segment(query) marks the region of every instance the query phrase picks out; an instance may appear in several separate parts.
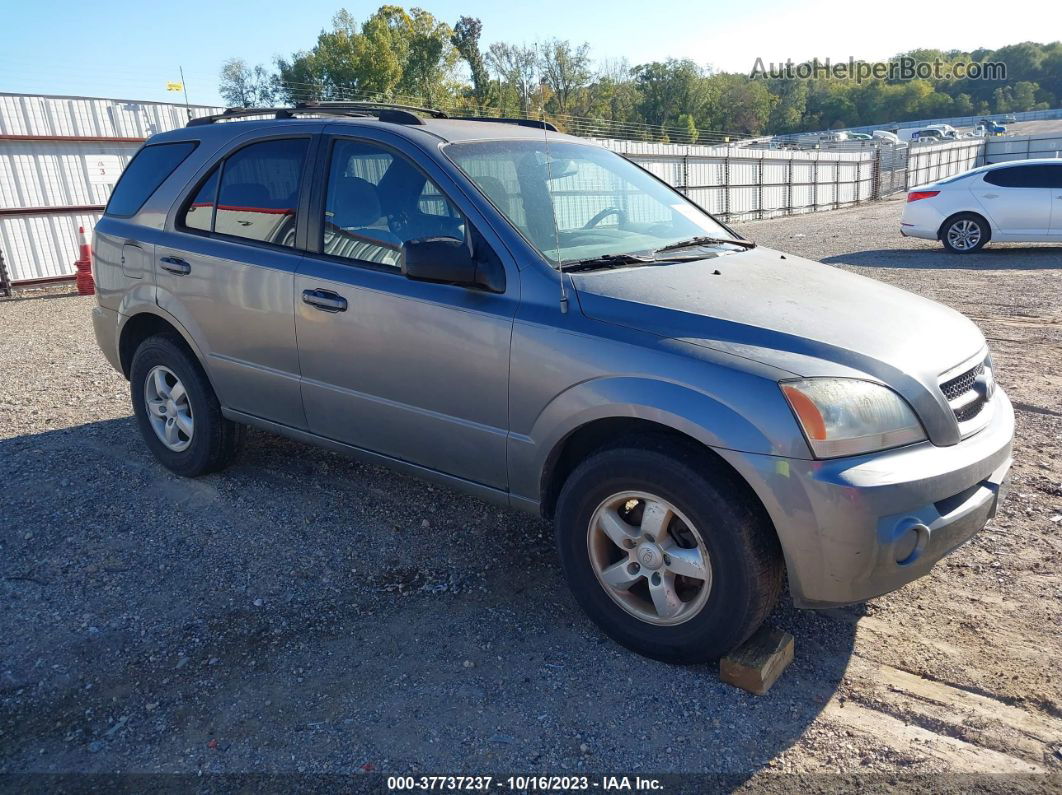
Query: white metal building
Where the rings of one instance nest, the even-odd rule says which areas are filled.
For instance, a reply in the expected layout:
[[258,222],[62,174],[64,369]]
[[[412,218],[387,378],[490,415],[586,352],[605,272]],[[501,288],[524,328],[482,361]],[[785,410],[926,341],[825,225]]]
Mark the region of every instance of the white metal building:
[[121,170],[148,136],[185,125],[189,111],[193,117],[219,112],[220,108],[137,101],[114,99],[0,93],[0,254],[12,283],[31,284],[71,278],[78,253],[78,226],[83,226],[90,233]]

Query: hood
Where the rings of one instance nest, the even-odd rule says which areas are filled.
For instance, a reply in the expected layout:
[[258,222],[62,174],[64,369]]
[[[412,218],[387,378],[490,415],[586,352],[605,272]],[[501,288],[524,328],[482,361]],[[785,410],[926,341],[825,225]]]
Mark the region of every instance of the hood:
[[726,253],[695,261],[571,274],[583,313],[592,318],[732,353],[804,376],[831,375],[870,376],[884,382],[904,396],[921,416],[931,439],[941,444],[958,442],[954,418],[938,388],[940,375],[984,352],[985,340],[979,329],[963,315],[943,305],[886,284],[827,265],[761,247],[745,251]]

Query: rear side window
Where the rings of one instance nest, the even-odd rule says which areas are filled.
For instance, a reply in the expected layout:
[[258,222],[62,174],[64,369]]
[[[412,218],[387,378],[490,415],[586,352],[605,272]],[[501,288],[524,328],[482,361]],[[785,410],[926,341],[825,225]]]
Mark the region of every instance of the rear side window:
[[210,232],[288,247],[294,247],[299,190],[309,138],[275,139],[244,146],[229,156],[213,169],[185,206],[179,220],[183,228],[203,232]]
[[1042,188],[1053,187],[1050,171],[1053,166],[1044,166],[1024,165],[1003,168],[990,171],[984,177],[985,182],[1002,187],[1029,188]]
[[112,193],[105,211],[108,215],[128,217],[137,213],[146,201],[180,164],[196,147],[196,142],[176,142],[172,143],[150,145],[142,148],[127,166]]
[[296,215],[303,164],[308,146],[308,138],[264,141],[244,147],[226,159],[222,166],[213,230],[218,233],[263,242],[293,247],[295,242]]
[[220,167],[216,167],[187,206],[185,210],[183,221],[185,226],[191,229],[208,232],[213,230],[214,214],[214,209],[216,202],[219,172]]

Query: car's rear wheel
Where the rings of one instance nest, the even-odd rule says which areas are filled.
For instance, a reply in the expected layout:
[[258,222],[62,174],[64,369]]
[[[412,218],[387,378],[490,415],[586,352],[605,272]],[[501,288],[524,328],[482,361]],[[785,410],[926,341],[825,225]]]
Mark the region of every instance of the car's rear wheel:
[[777,539],[762,508],[734,474],[704,453],[653,437],[599,452],[580,464],[564,483],[556,509],[556,532],[563,570],[575,597],[590,617],[613,639],[646,656],[673,662],[700,662],[721,657],[749,637],[772,609],[781,587],[783,568]]
[[982,249],[989,240],[990,230],[986,221],[978,215],[971,213],[965,213],[949,218],[942,227],[940,237],[945,248],[954,253],[969,253]]
[[130,372],[131,397],[138,425],[145,442],[162,464],[179,475],[194,477],[223,468],[236,454],[240,437],[240,426],[224,418],[217,397],[200,365],[184,346],[167,336],[152,336],[142,342],[135,352]]

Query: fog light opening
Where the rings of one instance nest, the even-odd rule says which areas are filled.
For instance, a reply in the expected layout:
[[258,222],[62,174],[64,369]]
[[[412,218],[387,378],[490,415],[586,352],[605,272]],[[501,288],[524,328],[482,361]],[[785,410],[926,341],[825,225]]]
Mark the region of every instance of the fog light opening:
[[911,523],[899,532],[894,543],[894,552],[896,563],[902,566],[908,565],[916,561],[921,555],[928,541],[929,531],[928,527],[920,523]]

